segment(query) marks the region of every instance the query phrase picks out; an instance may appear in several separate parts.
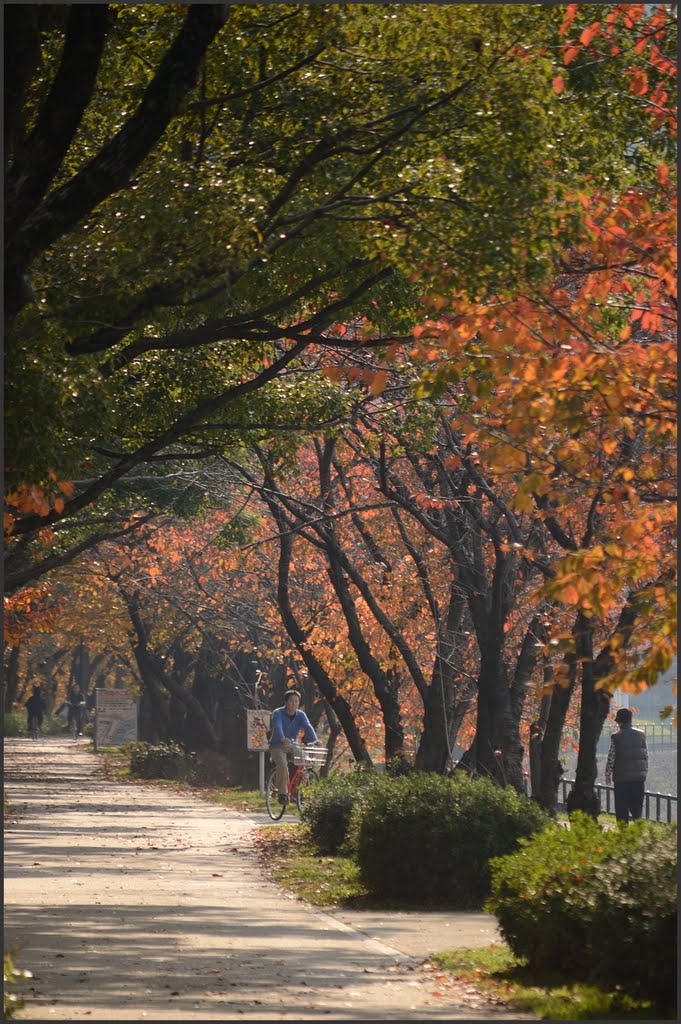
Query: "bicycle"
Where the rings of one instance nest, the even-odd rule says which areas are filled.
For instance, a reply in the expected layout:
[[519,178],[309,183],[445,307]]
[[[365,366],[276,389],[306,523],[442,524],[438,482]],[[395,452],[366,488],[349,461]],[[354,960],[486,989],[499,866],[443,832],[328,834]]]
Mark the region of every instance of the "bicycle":
[[40,737],[40,718],[36,715],[31,715],[29,718],[29,734],[33,740],[38,740]]
[[[295,767],[294,771],[289,774],[289,782],[287,792],[290,803],[295,803],[299,811],[303,808],[304,788],[318,778],[316,767],[324,764],[326,760],[326,751],[324,747],[294,743],[289,749],[289,753]],[[280,820],[286,809],[286,805],[279,804],[279,799],[275,767],[271,767],[266,786],[266,803],[269,816],[274,821]]]
[[82,733],[84,722],[84,705],[76,705],[72,710],[70,723],[69,724],[69,733],[74,742],[77,740],[78,736],[83,734]]

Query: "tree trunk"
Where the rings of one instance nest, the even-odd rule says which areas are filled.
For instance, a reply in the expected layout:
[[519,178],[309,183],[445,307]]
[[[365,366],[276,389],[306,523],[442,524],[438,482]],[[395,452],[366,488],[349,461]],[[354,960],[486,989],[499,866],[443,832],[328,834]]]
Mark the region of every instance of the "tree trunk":
[[[201,704],[186,688],[171,677],[158,655],[149,650],[146,629],[139,612],[139,591],[129,596],[119,584],[119,588],[126,606],[137,637],[137,642],[134,646],[134,652],[144,685],[154,690],[160,686],[166,690],[184,712],[195,719],[199,732],[201,749],[218,750],[218,740],[214,726]],[[170,711],[166,711],[167,717],[164,722],[165,732],[175,733],[175,725],[171,720]]]
[[541,700],[538,718],[530,724],[529,746],[530,782],[532,799],[539,803],[542,790],[542,742],[546,731],[552,698],[553,680],[552,666],[549,658],[544,656],[543,688],[544,692]]
[[150,742],[168,742],[173,736],[168,701],[164,694],[159,674],[160,667],[149,653],[143,643],[138,641],[133,647],[142,685],[142,696],[139,715],[140,739]]
[[525,793],[525,781],[523,769],[523,759],[524,751],[520,736],[520,724],[526,696],[537,661],[541,641],[546,637],[539,614],[533,617],[525,633],[518,658],[512,684],[508,686],[505,679],[505,670],[500,675],[500,684],[497,696],[497,718],[495,730],[497,741],[496,747],[501,751],[500,769],[503,775],[504,784],[511,785],[519,792]]
[[568,797],[567,804],[568,813],[578,810],[587,813],[597,821],[599,810],[599,801],[594,787],[597,773],[596,749],[603,721],[607,712],[608,700],[605,701],[605,711],[601,716],[603,695],[594,690],[593,636],[594,620],[588,619],[580,614],[580,627],[575,638],[577,657],[581,665],[581,697],[579,747],[574,787]]
[[20,645],[18,642],[10,649],[4,681],[4,696],[3,701],[4,713],[10,713],[17,698],[17,694],[19,682],[19,677],[18,673]]
[[348,637],[357,656],[361,668],[371,680],[374,692],[379,704],[383,720],[385,758],[386,764],[394,760],[402,761],[404,753],[404,734],[401,716],[401,708],[386,673],[376,661],[364,636],[354,602],[345,577],[335,556],[335,543],[329,543],[326,548],[328,559],[328,574],[339,601],[348,626]]
[[423,725],[415,765],[418,770],[444,773],[451,758],[452,749],[463,715],[456,682],[458,669],[452,662],[452,653],[457,649],[459,632],[465,608],[465,600],[457,584],[451,583],[446,619],[438,635],[436,657],[431,680],[424,702]]
[[[578,662],[575,652],[569,652],[564,659],[567,671],[566,685],[554,683],[546,726],[541,745],[540,790],[538,794],[538,801],[543,808],[554,817],[557,812],[557,802],[558,788],[564,769],[559,757],[565,721],[570,702],[577,682]],[[579,612],[573,627],[573,637],[578,632],[581,616]]]
[[278,566],[277,600],[282,621],[287,632],[299,652],[312,679],[337,716],[356,762],[371,765],[372,761],[363,738],[360,733],[350,707],[346,699],[337,693],[334,683],[315,656],[307,643],[307,636],[296,618],[292,608],[289,589],[289,577],[292,552],[292,538],[286,531],[286,525],[276,505],[269,505],[280,530],[280,554]]
[[[582,695],[580,717],[579,747],[574,787],[569,800],[569,811],[582,810],[596,819],[600,808],[595,786],[597,775],[597,746],[610,705],[610,692],[596,685],[613,669],[612,636],[594,661],[593,654],[593,639],[594,619],[589,619],[585,625],[579,649],[582,662]],[[626,647],[631,639],[637,615],[635,595],[630,594],[621,612],[614,634],[620,638],[622,647]]]

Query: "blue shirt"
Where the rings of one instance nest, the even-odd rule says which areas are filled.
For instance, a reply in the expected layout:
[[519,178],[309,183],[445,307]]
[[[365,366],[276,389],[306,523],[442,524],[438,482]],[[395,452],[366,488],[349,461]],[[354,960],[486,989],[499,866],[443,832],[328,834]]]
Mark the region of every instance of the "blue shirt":
[[306,739],[310,742],[317,742],[317,736],[306,714],[302,710],[297,710],[292,717],[287,712],[285,706],[275,709],[272,715],[272,734],[270,742],[270,747],[283,745],[283,739],[287,738],[296,742],[301,731],[303,731]]

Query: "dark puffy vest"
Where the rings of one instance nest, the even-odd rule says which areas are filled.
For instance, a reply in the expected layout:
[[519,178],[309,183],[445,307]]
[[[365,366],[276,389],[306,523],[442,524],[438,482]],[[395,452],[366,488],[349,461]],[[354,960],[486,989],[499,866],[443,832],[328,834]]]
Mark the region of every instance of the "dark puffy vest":
[[645,780],[647,771],[647,760],[645,735],[642,731],[628,726],[626,726],[612,736],[616,751],[613,775],[613,782],[638,781]]

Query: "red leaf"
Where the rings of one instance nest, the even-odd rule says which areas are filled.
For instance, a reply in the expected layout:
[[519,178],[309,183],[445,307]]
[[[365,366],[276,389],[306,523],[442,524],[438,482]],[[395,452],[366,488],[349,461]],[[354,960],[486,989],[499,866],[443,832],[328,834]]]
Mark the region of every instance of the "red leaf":
[[632,75],[632,83],[629,89],[637,95],[644,95],[648,90],[648,77],[646,72],[642,70],[635,70]]
[[584,46],[588,46],[596,35],[597,35],[600,29],[600,21],[598,21],[583,30],[580,36],[580,41]]
[[563,35],[571,25],[576,15],[580,4],[574,3],[567,6],[565,17],[559,31],[559,35]]

